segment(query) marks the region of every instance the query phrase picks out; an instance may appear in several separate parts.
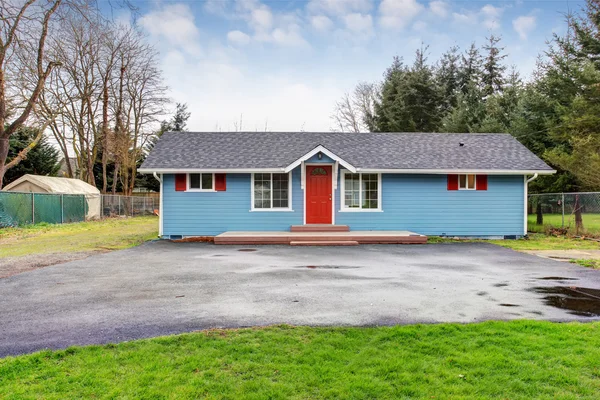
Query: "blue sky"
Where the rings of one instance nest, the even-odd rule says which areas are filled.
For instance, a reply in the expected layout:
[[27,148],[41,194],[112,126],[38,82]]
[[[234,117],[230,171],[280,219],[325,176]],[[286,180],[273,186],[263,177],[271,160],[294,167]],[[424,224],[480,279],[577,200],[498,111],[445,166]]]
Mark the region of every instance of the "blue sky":
[[296,1],[221,0],[187,1],[145,1],[136,3],[140,10],[137,22],[161,53],[161,64],[173,101],[187,103],[192,114],[188,125],[190,130],[234,130],[241,117],[243,130],[285,130],[328,131],[333,126],[330,117],[336,100],[360,81],[378,81],[395,54],[411,63],[415,51],[422,42],[429,46],[431,61],[454,44],[465,50],[473,40],[479,45],[492,33],[502,36],[509,64],[514,64],[526,76],[533,70],[537,55],[546,48],[546,42],[554,32],[563,33],[565,29],[564,15],[568,10],[579,11],[584,3],[580,1],[525,1],[321,0]]

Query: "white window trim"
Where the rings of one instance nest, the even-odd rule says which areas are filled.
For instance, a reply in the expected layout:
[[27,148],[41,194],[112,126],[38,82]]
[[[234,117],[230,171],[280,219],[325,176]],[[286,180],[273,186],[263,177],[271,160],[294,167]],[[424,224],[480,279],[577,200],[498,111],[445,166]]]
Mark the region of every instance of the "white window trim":
[[[251,173],[251,205],[250,212],[293,212],[292,203],[292,172],[288,172],[288,207],[284,208],[254,208],[254,189],[255,173]],[[272,175],[275,173],[266,173],[271,175],[271,207],[273,203],[273,186]],[[257,172],[263,174],[263,172]],[[274,172],[277,173],[282,173],[280,172]]]
[[[186,174],[186,191],[193,192],[215,192],[215,174],[213,173],[204,173],[200,172],[198,173],[190,173]],[[189,176],[192,174],[201,174],[199,175],[208,174],[206,175],[211,174],[212,176],[212,189],[192,188],[190,186],[191,177]],[[202,177],[200,177],[200,184],[202,184]]]
[[[477,174],[459,174],[458,177],[458,190],[471,191],[477,190]],[[468,175],[473,175],[474,177],[474,187],[472,188],[467,188],[469,187],[463,188],[461,188],[460,185],[460,178],[461,176],[465,176],[465,182],[467,185],[468,187]]]
[[[362,172],[358,172],[360,175],[360,179],[359,183],[360,189],[359,200],[361,207],[359,208],[354,208],[346,207],[345,202],[345,175],[353,173],[349,171],[344,169],[341,172],[341,177],[340,181],[341,185],[340,194],[340,208],[339,212],[383,212],[382,207],[382,178],[381,173],[376,173],[378,180],[378,208],[370,209],[362,208]],[[372,173],[366,173],[369,174],[374,174]]]

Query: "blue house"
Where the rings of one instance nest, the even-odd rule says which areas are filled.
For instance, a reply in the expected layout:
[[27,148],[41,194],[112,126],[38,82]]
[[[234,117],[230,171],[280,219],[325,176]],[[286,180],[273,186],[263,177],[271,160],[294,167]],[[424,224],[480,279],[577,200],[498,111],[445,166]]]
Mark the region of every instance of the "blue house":
[[552,169],[509,134],[389,133],[230,132],[226,133],[167,132],[162,136],[141,167],[139,172],[153,174],[161,183],[160,235],[163,239],[221,235],[226,232],[268,232],[313,231],[388,232],[407,231],[422,235],[492,238],[520,237],[527,233],[527,184],[539,175],[555,173]]

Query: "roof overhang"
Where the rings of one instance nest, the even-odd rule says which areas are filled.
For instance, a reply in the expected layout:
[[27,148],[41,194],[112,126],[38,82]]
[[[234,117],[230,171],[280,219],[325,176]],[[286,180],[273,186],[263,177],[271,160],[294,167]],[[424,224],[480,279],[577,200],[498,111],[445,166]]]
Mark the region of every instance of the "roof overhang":
[[357,168],[321,145],[319,145],[290,164],[284,168],[284,172],[288,172],[299,166],[302,162],[306,161],[317,154],[322,153],[335,161],[339,162],[339,164],[353,173],[357,172]]
[[280,173],[285,172],[283,168],[227,168],[223,169],[205,168],[199,169],[201,168],[143,168],[138,170],[139,173],[148,174],[158,173],[159,174],[167,174],[190,173]]
[[356,172],[369,173],[379,173],[402,174],[440,174],[444,175],[449,174],[469,174],[502,175],[531,175],[535,174],[542,175],[551,175],[557,172],[554,170],[511,170],[489,169],[382,169],[362,168],[358,168]]

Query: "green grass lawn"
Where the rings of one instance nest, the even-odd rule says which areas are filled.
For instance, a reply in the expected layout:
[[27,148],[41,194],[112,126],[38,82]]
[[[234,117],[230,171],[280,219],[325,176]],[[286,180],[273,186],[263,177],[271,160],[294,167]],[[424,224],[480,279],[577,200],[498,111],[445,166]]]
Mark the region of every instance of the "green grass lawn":
[[[528,230],[532,232],[544,232],[545,226],[550,226],[560,228],[562,225],[562,214],[544,214],[543,219],[544,225],[536,225],[536,214],[532,215],[528,215]],[[600,214],[582,214],[584,230],[593,234],[600,234]],[[569,227],[574,230],[575,226],[575,219],[574,215],[565,215],[564,222],[565,227]]]
[[456,240],[451,238],[429,237],[427,243],[468,242],[477,242],[490,243],[515,250],[564,250],[575,249],[586,250],[595,249],[600,250],[600,243],[595,241],[574,238],[563,236],[555,236],[536,233],[529,234],[527,238],[512,240],[478,240],[460,239]]
[[122,218],[58,225],[42,224],[13,228],[0,229],[0,257],[9,257],[48,253],[71,252],[101,250],[111,250],[122,249],[135,246],[157,237],[158,223],[158,217],[149,216],[147,217]]
[[219,330],[165,337],[104,346],[93,346],[0,359],[0,398],[10,399],[119,398],[176,399],[212,398],[217,399],[314,399],[479,398],[524,399],[538,398],[597,399],[600,392],[600,323],[562,323],[515,321],[471,324],[418,325],[370,328],[340,328],[278,327],[232,330]]

